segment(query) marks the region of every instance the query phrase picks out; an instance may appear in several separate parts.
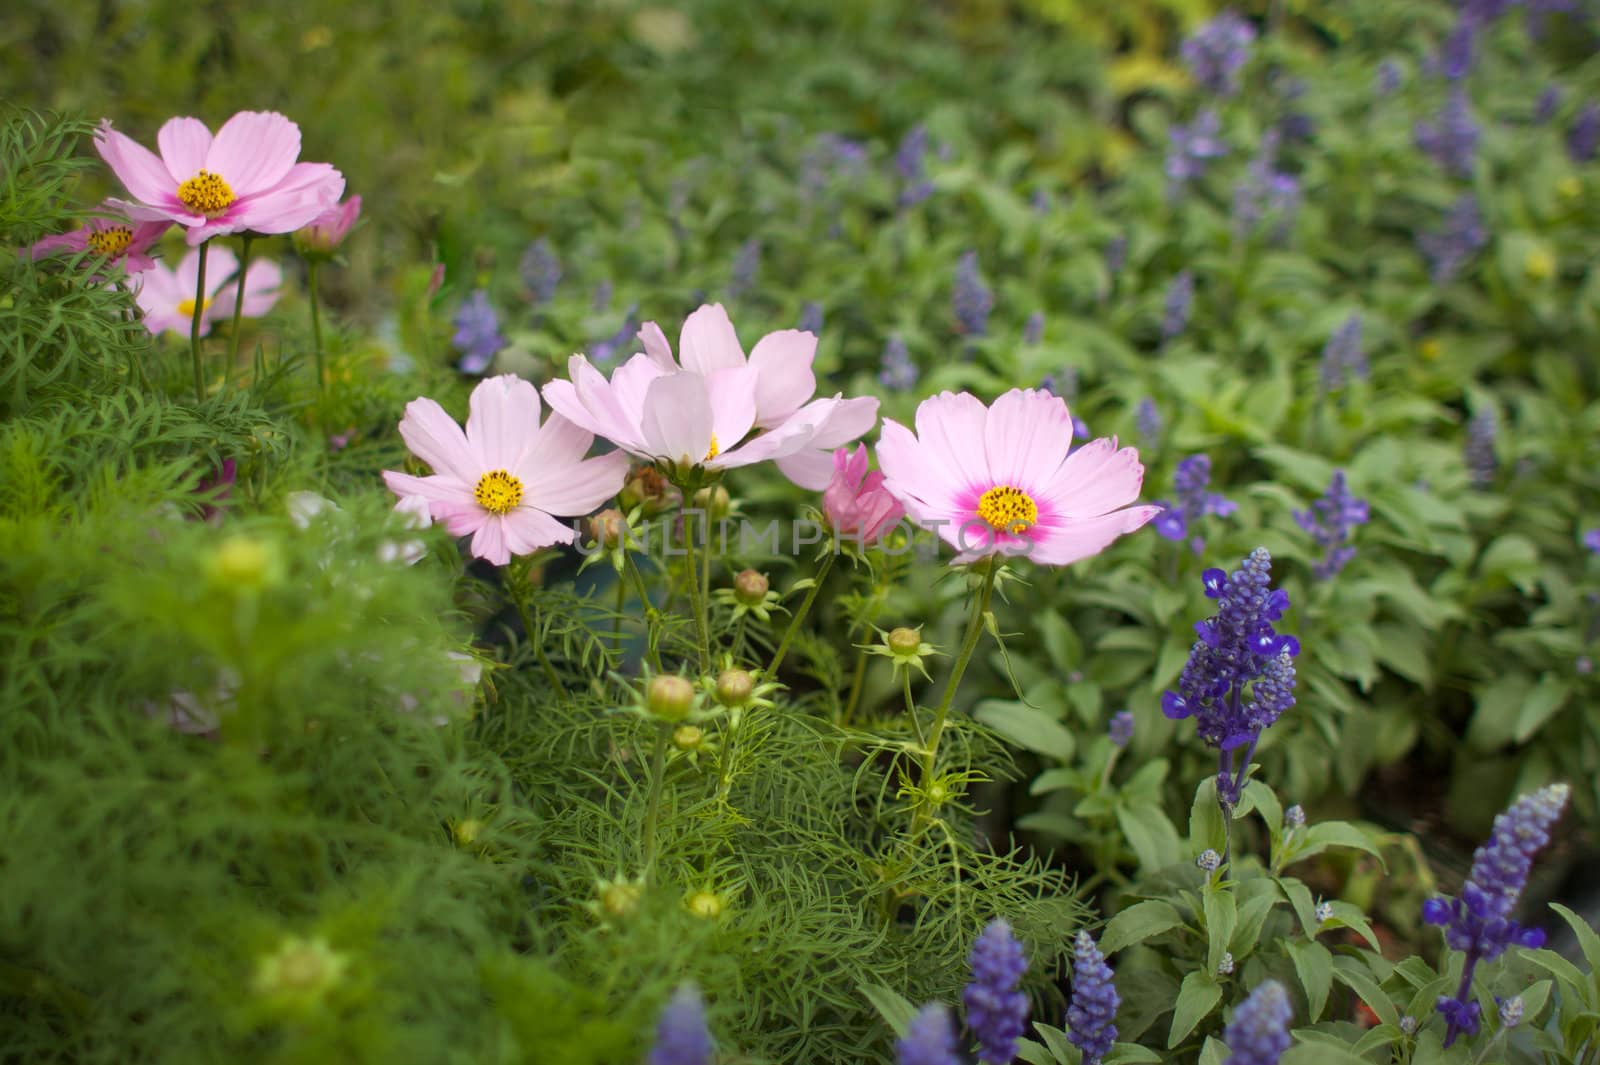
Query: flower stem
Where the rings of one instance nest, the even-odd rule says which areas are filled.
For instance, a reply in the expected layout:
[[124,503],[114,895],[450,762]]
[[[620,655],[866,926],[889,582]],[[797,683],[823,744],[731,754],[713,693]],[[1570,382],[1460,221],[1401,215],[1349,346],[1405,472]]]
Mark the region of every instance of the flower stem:
[[324,392],[325,385],[323,340],[320,319],[318,279],[319,262],[311,261],[308,265],[308,283],[310,312],[313,334],[313,344],[318,393]]
[[[700,667],[702,671],[710,669],[710,642],[706,606],[706,597],[702,595],[696,560],[696,549],[692,524],[685,509],[684,514],[685,556],[691,608],[695,621],[700,653]],[[706,531],[709,540],[709,527]]]
[[[974,600],[974,607],[961,648],[954,663],[923,751],[920,784],[925,790],[930,784],[936,771],[938,747],[950,708],[953,703],[956,691],[978,643],[983,627],[983,621],[988,612],[999,564],[997,557],[989,560],[980,594]],[[925,803],[919,806],[914,822],[913,834],[928,821],[928,807]]]
[[863,686],[867,662],[866,650],[858,650],[849,693],[841,717],[841,725],[849,725],[859,701]]
[[766,671],[766,676],[774,678],[786,655],[791,642],[812,606],[833,563],[836,552],[830,550],[823,560],[800,606],[792,617]]
[[643,832],[644,854],[643,866],[647,884],[653,881],[660,805],[665,773],[665,759],[669,730],[673,727],[663,722],[657,724],[657,733],[651,762],[649,791]]
[[245,292],[245,281],[253,237],[248,231],[242,236],[241,250],[235,294],[235,303],[230,330],[230,343],[228,360],[224,369],[224,381],[225,387],[231,380],[231,376],[236,363],[239,344],[239,329]]
[[657,619],[655,608],[651,602],[641,574],[630,553],[624,550],[623,554],[625,569],[633,583],[646,619],[646,655],[655,674],[661,672],[661,664],[657,647],[658,637]]
[[197,402],[203,402],[205,395],[204,380],[200,349],[200,328],[205,306],[205,285],[206,267],[209,244],[209,240],[201,243],[198,250],[197,279],[190,334],[192,364],[195,390]]
[[515,582],[511,595],[523,625],[525,639],[533,649],[554,693],[561,697],[566,694],[565,687],[541,643],[537,638],[528,593],[530,565],[508,567],[505,578]]

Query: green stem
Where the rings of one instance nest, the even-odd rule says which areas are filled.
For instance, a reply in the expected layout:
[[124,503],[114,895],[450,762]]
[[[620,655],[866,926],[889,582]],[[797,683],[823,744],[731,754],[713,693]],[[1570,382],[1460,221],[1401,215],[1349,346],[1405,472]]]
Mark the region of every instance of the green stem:
[[205,395],[204,379],[200,348],[200,328],[205,306],[205,278],[209,241],[204,241],[199,247],[196,290],[194,301],[190,335],[193,375],[197,402],[203,402]]
[[232,372],[236,363],[239,344],[239,329],[244,299],[246,274],[253,237],[248,232],[243,235],[241,243],[241,252],[235,294],[235,305],[230,330],[230,343],[228,360],[224,369],[224,387],[231,381]]
[[623,554],[625,569],[633,583],[646,618],[646,654],[653,672],[659,674],[662,670],[657,644],[658,638],[657,618],[655,609],[651,602],[641,574],[631,555],[625,550]]
[[917,735],[919,747],[925,751],[927,744],[917,713],[917,708],[911,685],[910,666],[901,666],[903,694],[907,714]]
[[831,549],[824,559],[800,606],[794,614],[766,671],[766,676],[774,678],[786,655],[791,642],[812,606],[834,561],[835,553]]
[[320,263],[312,260],[308,265],[308,281],[310,312],[313,332],[314,356],[318,390],[320,395],[325,389],[324,356],[323,340],[320,317],[318,286],[318,274]]
[[525,637],[532,648],[554,692],[560,697],[566,694],[565,687],[535,632],[535,627],[527,594],[528,580],[528,567],[516,566],[507,569],[506,577],[516,582],[511,597],[517,609],[523,625]]
[[627,588],[626,583],[621,573],[616,573],[615,611],[613,642],[614,649],[620,664],[624,640],[623,617]]
[[841,724],[848,725],[852,718],[862,691],[867,663],[867,655],[865,650],[858,650],[856,661],[853,672],[851,687],[842,713]]
[[[685,554],[691,609],[696,625],[700,654],[700,667],[702,671],[710,669],[709,628],[707,617],[705,597],[701,593],[701,585],[696,563],[696,552],[692,523],[685,512],[684,518]],[[692,499],[692,493],[686,493],[685,498]],[[706,534],[709,540],[709,527]]]
[[661,722],[657,727],[657,735],[651,762],[650,777],[650,787],[643,830],[644,850],[644,873],[647,884],[653,881],[660,805],[665,773],[665,758],[669,732],[673,726]]
[[[974,607],[960,651],[954,663],[941,700],[935,713],[930,734],[924,748],[919,782],[924,789],[932,782],[936,769],[938,747],[950,708],[953,703],[956,691],[978,643],[983,627],[983,620],[988,612],[999,564],[998,558],[990,558],[981,591],[974,601]],[[928,821],[927,804],[920,805],[914,821],[913,833]]]

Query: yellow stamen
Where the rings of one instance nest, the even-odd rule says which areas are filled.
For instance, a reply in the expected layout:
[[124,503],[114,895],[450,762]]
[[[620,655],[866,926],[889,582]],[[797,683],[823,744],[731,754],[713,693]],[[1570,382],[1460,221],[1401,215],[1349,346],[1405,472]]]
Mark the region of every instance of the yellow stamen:
[[180,184],[177,195],[182,203],[196,213],[212,218],[222,215],[235,201],[236,197],[230,185],[221,175],[202,169],[195,175]]
[[[180,317],[193,318],[195,311],[195,301],[192,298],[181,300],[177,307],[177,311]],[[202,305],[202,311],[209,308],[212,302],[211,298],[206,298]]]
[[716,458],[720,451],[719,443],[715,434],[713,433],[710,438],[709,450],[702,462],[708,462]]
[[132,243],[133,231],[131,227],[118,225],[91,231],[87,238],[87,245],[89,249],[101,255],[114,259],[126,252]]
[[474,494],[476,502],[485,509],[497,515],[503,515],[515,509],[521,502],[523,495],[523,486],[521,481],[504,470],[495,470],[484,474],[478,481]]
[[1033,498],[1018,488],[1001,484],[986,491],[980,498],[977,509],[978,516],[996,530],[1019,536],[1038,522],[1038,508]]

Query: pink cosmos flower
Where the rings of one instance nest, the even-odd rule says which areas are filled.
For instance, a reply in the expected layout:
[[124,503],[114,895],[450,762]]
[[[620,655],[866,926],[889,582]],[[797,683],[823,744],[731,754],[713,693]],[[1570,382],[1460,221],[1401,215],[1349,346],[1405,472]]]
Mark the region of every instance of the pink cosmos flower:
[[52,252],[63,251],[75,253],[89,250],[114,263],[120,262],[128,274],[136,274],[151,268],[155,262],[147,253],[171,225],[170,220],[134,221],[121,212],[113,201],[108,201],[99,208],[103,215],[91,218],[85,226],[75,231],[45,238],[31,246],[30,252],[34,260]]
[[159,157],[103,121],[95,136],[96,148],[137,202],[121,206],[137,220],[170,220],[187,228],[187,242],[193,247],[212,237],[237,232],[288,233],[311,222],[337,203],[344,190],[344,177],[328,163],[297,163],[302,143],[298,125],[274,112],[239,112],[213,135],[205,124],[191,117],[170,118],[158,132]]
[[704,305],[688,317],[680,334],[679,363],[658,324],[648,321],[638,333],[645,349],[616,370],[609,381],[580,354],[568,363],[570,381],[553,381],[545,386],[545,399],[565,417],[643,458],[719,470],[775,459],[802,472],[807,486],[820,491],[831,473],[831,458],[823,452],[862,435],[876,419],[878,400],[870,397],[847,400],[838,397],[811,400],[817,384],[811,368],[817,338],[793,329],[763,336],[747,359],[723,306]]
[[1073,425],[1065,401],[1042,390],[1011,390],[987,409],[974,395],[945,392],[921,402],[916,414],[916,434],[892,420],[886,420],[877,450],[887,489],[903,502],[913,521],[936,528],[938,535],[957,549],[959,564],[993,554],[1022,554],[1041,564],[1064,565],[1097,554],[1119,536],[1135,531],[1162,511],[1161,506],[1133,506],[1142,485],[1143,467],[1134,448],[1118,448],[1114,438],[1098,438],[1069,453]]
[[361,212],[362,198],[358,195],[354,195],[343,202],[330,207],[310,223],[296,232],[294,236],[295,245],[304,254],[328,256],[342,243]]
[[[154,335],[169,330],[186,336],[191,328],[199,265],[199,251],[190,251],[173,271],[158,263],[138,275],[135,299],[142,310],[144,324]],[[237,258],[227,248],[217,247],[210,250],[207,263],[206,294],[201,320],[200,335],[207,335],[213,323],[232,319],[237,291]],[[282,278],[282,270],[272,261],[259,260],[251,263],[246,271],[244,301],[241,313],[244,317],[260,317],[269,311],[278,299]]]
[[903,506],[884,486],[884,474],[878,471],[868,472],[869,453],[866,445],[859,445],[853,453],[841,447],[833,453],[833,476],[823,495],[823,508],[831,528],[843,536],[855,539],[863,546],[872,545],[904,516]]
[[628,457],[620,451],[585,460],[593,434],[554,413],[540,425],[541,403],[534,385],[509,374],[485,379],[473,390],[465,433],[432,399],[420,398],[409,403],[399,429],[409,449],[434,469],[432,476],[421,477],[385,470],[385,482],[397,496],[426,498],[432,518],[445,523],[452,536],[472,535],[471,553],[499,566],[551,544],[572,542],[575,530],[556,519],[587,514],[619,491],[628,470]]

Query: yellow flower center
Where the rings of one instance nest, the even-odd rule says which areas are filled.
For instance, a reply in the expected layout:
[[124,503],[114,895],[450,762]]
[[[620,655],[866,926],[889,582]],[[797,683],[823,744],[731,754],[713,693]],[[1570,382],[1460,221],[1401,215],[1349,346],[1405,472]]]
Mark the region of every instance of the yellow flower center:
[[[192,298],[181,300],[177,307],[178,314],[182,317],[191,318],[195,315],[195,302]],[[203,311],[209,308],[212,300],[208,298],[203,301],[201,308]]]
[[710,438],[709,450],[702,462],[708,462],[717,457],[720,452],[719,444],[716,435],[713,433]]
[[177,195],[182,203],[196,213],[212,218],[222,215],[235,201],[236,197],[230,186],[221,175],[202,169],[195,175],[180,184]]
[[999,485],[988,490],[980,498],[977,509],[978,516],[996,530],[1020,536],[1038,521],[1038,508],[1032,497],[1019,489],[1008,485]]
[[523,486],[521,481],[504,470],[495,470],[484,474],[478,481],[474,494],[476,502],[485,509],[495,514],[502,515],[508,513],[519,505],[523,496]]
[[87,239],[89,249],[103,256],[114,258],[124,253],[131,245],[133,234],[132,228],[128,226],[112,226],[90,232]]

